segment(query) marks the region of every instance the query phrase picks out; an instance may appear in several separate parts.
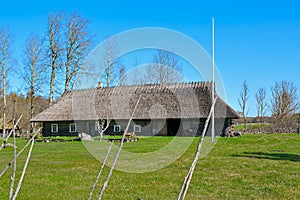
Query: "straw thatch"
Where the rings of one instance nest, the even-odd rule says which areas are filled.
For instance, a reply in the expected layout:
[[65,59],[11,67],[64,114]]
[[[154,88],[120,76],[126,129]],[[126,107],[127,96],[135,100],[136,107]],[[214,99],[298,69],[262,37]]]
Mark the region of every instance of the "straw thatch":
[[[32,122],[43,122],[85,120],[110,119],[129,119],[137,101],[141,95],[141,98],[136,111],[133,117],[135,119],[150,119],[181,118],[206,118],[209,112],[211,105],[211,82],[194,82],[192,83],[183,83],[163,85],[155,84],[101,88],[69,91],[63,95],[62,99],[46,110],[31,119]],[[215,118],[239,118],[238,114],[219,97],[215,109]]]

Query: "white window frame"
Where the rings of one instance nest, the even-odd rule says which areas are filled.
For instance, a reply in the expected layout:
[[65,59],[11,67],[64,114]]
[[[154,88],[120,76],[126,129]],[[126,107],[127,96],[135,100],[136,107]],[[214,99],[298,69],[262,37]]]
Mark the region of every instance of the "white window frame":
[[[58,133],[58,124],[57,123],[53,123],[52,125],[51,123],[51,132],[54,133]],[[56,131],[55,128],[54,127],[56,127]]]
[[[77,132],[77,127],[76,123],[70,123],[69,126],[69,132],[72,133]],[[74,125],[75,129],[76,130],[72,131],[72,127]]]
[[133,130],[133,131],[138,133],[141,132],[141,125],[134,125]]
[[[119,125],[114,125],[114,130],[113,128],[114,132],[121,132],[121,126]],[[120,130],[117,130],[118,129]]]

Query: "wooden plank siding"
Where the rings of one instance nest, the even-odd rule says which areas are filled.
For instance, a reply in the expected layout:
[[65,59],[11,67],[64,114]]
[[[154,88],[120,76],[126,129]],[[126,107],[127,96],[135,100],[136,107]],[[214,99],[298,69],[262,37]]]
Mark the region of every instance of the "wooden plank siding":
[[[136,135],[141,136],[151,136],[155,135],[160,136],[200,136],[204,128],[205,120],[207,119],[202,118],[200,119],[164,119],[158,120],[160,119],[137,120],[133,120],[129,128],[128,132],[134,132],[134,125],[141,125],[141,132],[137,132]],[[114,120],[110,123],[110,127],[106,130],[105,135],[117,134],[121,134],[124,132],[128,122],[128,120]],[[220,134],[224,133],[225,130],[228,126],[228,119],[215,119],[215,129],[216,133]],[[121,132],[116,134],[113,130],[115,125],[121,125]],[[209,128],[207,135],[211,134]]]
[[[43,125],[42,135],[45,137],[50,136],[77,136],[78,134],[78,132],[70,132],[69,129],[69,125],[75,122],[69,121],[65,122],[44,122]],[[58,132],[52,132],[51,129],[51,125],[53,124],[58,124]]]
[[[198,136],[202,133],[206,119],[202,118],[200,119],[157,119],[133,120],[129,127],[129,132],[134,132],[138,136],[155,136],[153,135],[162,136]],[[92,136],[98,135],[96,127],[96,121],[65,121],[61,122],[44,122],[43,127],[42,136],[76,136],[80,133],[86,133]],[[123,134],[127,126],[128,120],[112,120],[109,127],[104,134],[107,135],[119,135]],[[215,130],[217,134],[222,134],[229,125],[229,119],[215,119]],[[58,132],[56,133],[51,132],[51,124],[58,124]],[[76,123],[76,132],[70,132],[69,127],[71,123]],[[114,132],[114,125],[118,125],[122,128],[120,132]],[[136,125],[140,126],[141,130],[140,132],[134,131],[134,126]],[[211,128],[209,128],[207,134],[210,135]]]

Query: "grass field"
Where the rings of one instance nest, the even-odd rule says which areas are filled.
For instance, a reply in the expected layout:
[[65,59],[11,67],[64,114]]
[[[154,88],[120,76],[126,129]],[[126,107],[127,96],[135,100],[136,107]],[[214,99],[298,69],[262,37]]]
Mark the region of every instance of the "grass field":
[[[247,123],[246,125],[246,129],[251,129],[249,130],[253,129],[257,130],[263,128],[271,128],[273,125],[270,123],[262,123],[264,124],[258,123]],[[244,128],[244,124],[238,124],[240,125],[235,125],[234,128],[235,131],[243,131],[245,127]]]
[[[257,135],[244,135],[240,138],[219,138],[217,143],[209,154],[198,162],[186,199],[300,199],[300,135],[285,134]],[[24,181],[18,199],[87,199],[89,193],[100,167],[101,163],[92,156],[81,142],[53,142],[49,143],[35,143],[32,155]],[[196,138],[188,150],[178,159],[169,166],[157,171],[144,173],[127,173],[120,171],[114,171],[103,199],[176,199],[182,183],[192,161],[196,147],[199,138]],[[172,137],[152,137],[148,138],[142,138],[137,142],[125,143],[124,148],[130,151],[142,152],[157,149],[171,141]],[[11,169],[0,180],[0,199],[8,199]],[[12,158],[13,148],[5,148],[0,153],[0,172]],[[95,200],[100,190],[100,186],[110,168],[106,167],[100,180],[93,199]],[[25,151],[18,161],[18,170],[17,177],[19,177],[26,157]],[[18,139],[18,151],[27,141]]]

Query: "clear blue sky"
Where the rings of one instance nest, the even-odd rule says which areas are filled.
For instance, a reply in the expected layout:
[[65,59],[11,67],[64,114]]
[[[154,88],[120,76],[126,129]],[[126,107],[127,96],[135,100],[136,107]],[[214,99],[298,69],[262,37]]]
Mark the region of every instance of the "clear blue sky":
[[199,43],[210,53],[211,49],[211,17],[215,17],[215,59],[222,76],[227,94],[227,101],[234,109],[239,110],[238,99],[243,80],[247,80],[250,91],[250,110],[249,115],[256,116],[255,94],[260,87],[265,87],[270,97],[272,87],[276,81],[286,80],[293,82],[300,88],[300,63],[300,2],[288,0],[282,1],[214,1],[210,0],[202,1],[165,1],[161,0],[143,1],[126,1],[66,0],[54,0],[50,1],[40,0],[17,0],[13,1],[2,1],[0,9],[0,26],[8,26],[15,36],[14,53],[18,57],[27,37],[31,33],[44,34],[46,27],[47,13],[64,10],[68,13],[78,11],[82,16],[90,21],[89,30],[96,35],[96,41],[102,41],[106,36],[130,29],[142,27],[162,27],[176,30],[189,36]]

